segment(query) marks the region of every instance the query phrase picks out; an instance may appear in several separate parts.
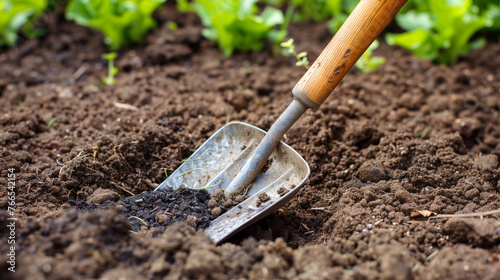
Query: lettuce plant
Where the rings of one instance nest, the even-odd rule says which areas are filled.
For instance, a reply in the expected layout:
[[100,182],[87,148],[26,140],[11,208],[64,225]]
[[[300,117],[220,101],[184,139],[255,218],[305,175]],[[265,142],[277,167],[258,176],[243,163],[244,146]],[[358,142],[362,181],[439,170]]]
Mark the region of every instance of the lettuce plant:
[[47,6],[47,0],[0,0],[0,45],[14,46],[17,41],[19,31],[23,26],[25,34],[29,37],[33,35],[39,35],[39,33],[33,31],[33,26],[36,21],[43,13]]
[[[340,27],[359,2],[359,0],[289,0],[288,5],[295,8],[294,21],[313,21],[317,22],[328,21],[328,27],[331,33],[335,33]],[[268,0],[264,2],[272,3],[274,1]],[[282,6],[284,3],[279,2]]]
[[143,38],[148,31],[156,26],[156,23],[152,17],[152,13],[163,4],[167,0],[71,0],[68,5],[66,11],[66,18],[75,21],[80,25],[92,27],[102,32],[105,36],[105,42],[111,50],[116,50],[125,45],[142,42]]
[[279,44],[286,34],[286,30],[280,33],[280,30],[273,30],[273,27],[281,25],[285,22],[285,18],[281,10],[268,6],[263,11],[261,14],[257,14],[256,0],[222,0],[218,1],[208,0],[196,0],[193,4],[194,10],[200,18],[206,28],[201,32],[206,38],[216,41],[225,56],[230,56],[235,50],[244,52],[249,51],[257,51],[263,48],[266,39]]
[[398,14],[396,18],[397,24],[408,32],[397,34],[387,34],[386,41],[390,44],[395,44],[403,47],[411,51],[414,55],[443,64],[447,64],[455,62],[459,56],[467,54],[472,47],[480,47],[484,45],[484,41],[470,42],[471,37],[480,30],[492,25],[491,19],[486,12],[480,11],[478,7],[474,5],[472,0],[430,0],[428,1],[418,0],[413,3],[416,9],[411,9],[406,12]]

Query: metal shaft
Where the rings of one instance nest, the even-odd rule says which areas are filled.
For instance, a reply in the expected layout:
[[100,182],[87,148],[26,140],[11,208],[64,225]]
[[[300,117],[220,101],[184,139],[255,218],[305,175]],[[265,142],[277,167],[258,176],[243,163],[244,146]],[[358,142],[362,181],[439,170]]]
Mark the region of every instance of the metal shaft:
[[266,163],[271,154],[275,149],[286,132],[302,115],[309,107],[295,98],[293,101],[281,115],[272,126],[258,146],[254,153],[245,164],[242,169],[226,189],[225,193],[227,197],[232,193],[242,194],[246,187],[252,183]]

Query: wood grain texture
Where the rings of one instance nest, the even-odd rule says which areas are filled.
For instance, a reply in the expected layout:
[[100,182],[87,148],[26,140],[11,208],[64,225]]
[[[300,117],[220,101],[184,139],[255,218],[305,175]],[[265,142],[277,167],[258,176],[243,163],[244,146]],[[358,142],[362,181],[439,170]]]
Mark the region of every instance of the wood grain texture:
[[395,16],[408,0],[361,0],[354,10],[320,55],[310,68],[299,81],[296,86],[299,90],[312,100],[320,104],[327,98],[359,58]]

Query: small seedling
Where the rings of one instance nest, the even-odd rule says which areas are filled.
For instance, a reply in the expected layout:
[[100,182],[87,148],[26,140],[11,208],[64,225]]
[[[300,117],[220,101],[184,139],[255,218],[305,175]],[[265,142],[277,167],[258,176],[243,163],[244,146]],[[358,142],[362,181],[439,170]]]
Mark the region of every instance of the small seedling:
[[428,133],[431,129],[429,128],[425,128],[424,130],[420,131],[419,132],[415,134],[415,138],[418,138],[423,136]]
[[204,171],[204,169],[202,168],[197,168],[189,170],[185,172],[184,172],[177,176],[177,178],[179,178],[189,173],[196,171]]
[[131,216],[127,219],[136,219],[138,220],[145,225],[148,226],[148,224],[142,219],[136,216]]
[[413,273],[419,269],[420,268],[419,264],[416,264],[413,268],[412,266],[411,272]]
[[203,190],[211,188],[217,185],[210,185],[208,186],[207,186],[199,188],[190,188],[193,190]]
[[238,70],[240,74],[244,74],[253,72],[253,71],[252,67],[240,67]]
[[227,125],[230,121],[230,112],[229,107],[226,111],[226,123]]
[[53,118],[48,122],[47,127],[50,128],[51,128],[54,123],[58,120],[58,117],[55,117]]
[[99,145],[98,147],[97,145],[93,147],[93,157],[94,161],[96,159],[98,159],[99,154],[100,150]]
[[426,259],[426,261],[427,261],[434,257],[438,254],[439,250],[437,250],[435,251],[429,255]]
[[354,272],[352,270],[348,269],[344,269],[343,272],[345,274],[351,274]]
[[287,54],[291,54],[297,59],[296,66],[302,66],[306,68],[307,69],[309,69],[310,65],[309,66],[309,61],[307,58],[307,52],[303,52],[297,53],[295,50],[294,40],[295,39],[291,38],[287,41],[283,42],[279,45],[289,53]]
[[193,161],[202,160],[206,159],[206,157],[202,157],[200,158],[191,158],[193,159],[187,158],[183,159],[182,162],[188,162]]
[[103,78],[103,83],[106,85],[113,85],[115,82],[114,76],[118,73],[118,68],[114,66],[114,60],[117,56],[117,52],[113,52],[109,53],[106,53],[102,54],[102,58],[108,61],[108,76]]

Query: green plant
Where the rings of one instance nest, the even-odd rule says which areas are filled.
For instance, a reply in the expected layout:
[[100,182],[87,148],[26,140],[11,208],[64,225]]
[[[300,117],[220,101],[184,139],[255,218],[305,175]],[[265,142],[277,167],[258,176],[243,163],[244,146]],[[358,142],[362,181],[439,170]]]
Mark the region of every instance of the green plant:
[[295,39],[291,38],[285,42],[280,43],[281,47],[285,49],[287,53],[292,55],[297,59],[296,66],[302,66],[306,68],[307,69],[309,69],[310,65],[309,66],[309,61],[307,58],[307,52],[303,52],[297,53],[295,49],[294,40]]
[[189,189],[196,190],[203,190],[211,188],[216,186],[218,185],[210,185],[206,186],[198,188],[191,188]]
[[297,11],[295,14],[294,19],[296,21],[307,21],[311,20],[316,21],[323,21],[331,18],[332,14],[332,9],[336,4],[342,2],[339,0],[291,0],[289,4],[290,5],[295,7]]
[[106,85],[112,85],[116,82],[114,76],[118,73],[118,69],[114,65],[114,60],[117,56],[117,53],[113,52],[110,53],[106,53],[102,54],[102,58],[108,61],[108,72],[107,77],[103,77],[103,83]]
[[136,216],[131,216],[127,219],[131,220],[129,219],[135,219],[139,221],[146,226],[150,227],[149,226],[143,219],[142,219]]
[[413,8],[397,15],[396,20],[399,26],[408,31],[401,34],[386,34],[386,40],[390,45],[395,44],[403,47],[411,51],[414,55],[443,64],[447,64],[455,62],[459,56],[467,54],[471,48],[484,46],[484,40],[478,40],[474,42],[470,42],[471,37],[480,30],[492,25],[492,20],[486,11],[482,11],[474,4],[472,0],[418,0],[413,3]]
[[484,0],[474,0],[474,4],[478,6],[480,10],[480,11],[484,11],[487,15],[487,16],[491,21],[491,26],[489,26],[488,31],[492,31],[497,33],[499,36],[499,43],[500,41],[500,34],[498,34],[500,30],[500,2],[498,1]]
[[176,3],[176,7],[179,11],[186,12],[195,12],[195,5],[191,2],[187,0],[177,0]]
[[56,8],[60,5],[66,5],[68,2],[68,0],[47,0],[47,11],[48,11],[52,12],[56,10]]
[[277,35],[283,35],[272,31],[273,27],[284,24],[285,20],[283,13],[278,9],[268,6],[264,8],[263,12],[259,15],[256,14],[258,10],[255,4],[258,0],[226,0],[222,1],[202,0],[195,0],[192,7],[200,18],[205,28],[201,33],[208,39],[216,41],[225,56],[230,56],[235,51],[257,51],[263,48],[265,38],[275,43],[282,37]]
[[165,168],[161,168],[164,170],[165,178],[168,178],[169,174],[168,176],[168,171],[167,170],[169,169]]
[[102,32],[105,36],[105,43],[108,44],[111,50],[116,50],[125,45],[142,42],[144,35],[152,28],[156,27],[156,23],[152,17],[152,13],[167,0],[71,0],[66,9],[66,18],[75,21],[79,24],[85,26],[89,26]]
[[290,0],[288,5],[295,7],[296,12],[293,18],[296,21],[310,21],[310,20],[318,22],[328,20],[328,27],[331,33],[335,33],[345,21],[350,13],[351,13],[359,2],[359,0]]
[[230,109],[228,109],[230,108],[226,109],[226,123],[227,125],[230,121]]
[[201,157],[203,158],[188,158],[182,159],[182,162],[189,162],[193,161],[202,160],[206,159],[206,157]]
[[53,124],[58,120],[58,117],[54,117],[48,122],[47,127],[50,128],[54,125]]
[[417,132],[414,136],[416,137],[414,138],[418,138],[421,137],[425,135],[429,132],[430,132],[431,129],[430,128],[427,128],[423,129],[424,130]]
[[354,9],[360,0],[329,0],[332,17],[328,22],[328,27],[331,33],[337,32],[350,14]]
[[40,35],[42,34],[33,28],[35,22],[43,13],[47,6],[47,0],[0,0],[0,45],[12,46],[16,44],[18,37],[18,32],[22,27],[24,34],[28,37],[32,37]]
[[192,169],[182,173],[177,176],[177,178],[179,178],[189,173],[196,171],[204,171],[206,174],[206,170],[202,168],[194,168],[196,169]]
[[291,21],[292,17],[294,13],[294,7],[291,6],[287,8],[284,18],[283,22],[278,30],[274,29],[270,30],[268,36],[269,40],[272,42],[273,46],[273,56],[277,56],[279,52],[280,48],[280,45],[288,34],[288,27]]
[[379,41],[375,40],[368,48],[359,59],[356,63],[355,66],[363,73],[368,73],[373,72],[378,69],[381,65],[385,63],[386,59],[383,57],[376,56],[372,56],[374,50],[376,50],[379,46]]

